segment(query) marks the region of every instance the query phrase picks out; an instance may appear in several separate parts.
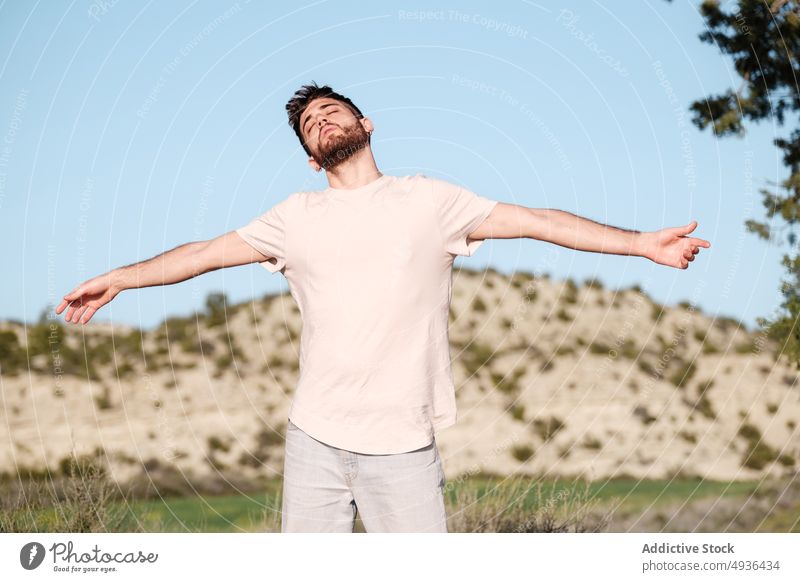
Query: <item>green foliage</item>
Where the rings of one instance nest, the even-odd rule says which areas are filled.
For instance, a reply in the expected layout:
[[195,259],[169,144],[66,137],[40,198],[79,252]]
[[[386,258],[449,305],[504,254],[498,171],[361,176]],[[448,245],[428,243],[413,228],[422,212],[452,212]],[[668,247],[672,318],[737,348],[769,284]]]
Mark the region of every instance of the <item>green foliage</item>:
[[0,331],[0,372],[6,376],[12,376],[18,374],[20,370],[26,367],[26,359],[25,354],[19,343],[17,335],[14,331],[8,330]]
[[461,360],[466,369],[469,376],[471,377],[476,375],[479,369],[490,364],[494,357],[494,350],[490,347],[479,342],[473,342],[464,348],[461,354]]
[[527,461],[533,457],[535,450],[529,445],[515,445],[511,450],[512,456],[518,461],[523,463]]
[[565,281],[564,284],[561,295],[562,302],[569,304],[573,304],[577,303],[578,294],[578,290],[577,286],[574,281],[570,278]]
[[688,362],[688,363],[678,360],[680,366],[667,378],[678,388],[682,388],[693,376],[696,370],[694,362]]
[[652,320],[658,322],[664,314],[665,310],[663,306],[655,303],[652,305],[651,316]]
[[599,279],[593,278],[587,278],[584,282],[584,286],[589,289],[595,289],[602,290],[604,287],[602,283]]
[[508,409],[513,419],[520,421],[524,421],[525,413],[525,406],[521,404],[515,404]]
[[[717,0],[704,0],[699,8],[706,25],[699,38],[733,59],[735,69],[742,81],[736,91],[730,88],[719,94],[703,97],[690,105],[693,123],[700,129],[710,127],[715,136],[742,136],[745,132],[745,121],[756,122],[767,119],[783,126],[788,114],[800,112],[800,95],[797,90],[798,65],[796,60],[800,50],[800,15],[796,1],[740,0],[734,3],[726,3],[724,9]],[[774,321],[759,317],[758,322],[779,345],[777,350],[800,367],[800,327],[797,323],[800,312],[800,260],[794,228],[800,221],[800,129],[794,128],[788,136],[775,138],[773,142],[782,152],[789,175],[782,182],[760,190],[766,216],[764,221],[748,220],[744,223],[748,230],[763,239],[776,239],[772,225],[780,221],[790,228],[784,230],[790,249],[781,260],[787,274],[781,285],[782,296],[781,312]]]
[[710,420],[716,420],[716,414],[708,397],[708,392],[714,383],[713,379],[708,379],[699,383],[697,389],[698,394],[694,402],[689,402],[692,408]]
[[82,338],[77,340],[83,345],[74,349],[67,341],[67,334],[63,325],[57,319],[48,319],[47,312],[42,312],[37,323],[29,327],[27,333],[27,341],[28,357],[45,356],[46,364],[33,366],[33,370],[40,373],[58,375],[73,375],[89,379],[100,380],[99,376],[94,366],[94,359],[91,347],[91,342],[84,344]]
[[591,436],[587,436],[581,444],[582,447],[591,450],[600,450],[602,447],[602,443],[596,438]]
[[549,417],[546,419],[535,419],[533,422],[533,429],[540,438],[545,442],[549,441],[551,439],[560,431],[565,427],[565,425],[562,420],[556,417]]
[[208,295],[206,299],[206,323],[208,327],[213,327],[218,326],[226,322],[226,318],[228,310],[227,302],[227,296],[223,293],[215,292]]
[[73,456],[64,459],[59,463],[60,475],[47,473],[47,478],[31,480],[21,473],[13,484],[5,484],[3,493],[0,497],[0,533],[25,532],[97,533],[104,532],[141,531],[140,527],[124,527],[124,518],[128,504],[117,484],[109,479],[105,464],[100,453],[95,450],[95,455]]
[[496,388],[500,391],[507,394],[517,394],[521,389],[519,382],[520,377],[525,373],[525,368],[517,368],[510,373],[506,374],[501,374],[493,371],[490,376]]
[[760,431],[755,426],[745,423],[740,426],[738,435],[747,441],[747,447],[744,455],[742,461],[743,466],[757,470],[761,470],[769,464],[776,461],[785,466],[793,466],[796,460],[788,454],[781,454],[773,448],[763,441]]
[[571,322],[573,318],[572,317],[565,309],[561,308],[556,312],[556,316],[560,321],[567,322]]
[[230,450],[230,446],[221,439],[215,435],[213,435],[208,438],[208,446],[210,451],[214,452],[219,451],[223,452],[227,452]]

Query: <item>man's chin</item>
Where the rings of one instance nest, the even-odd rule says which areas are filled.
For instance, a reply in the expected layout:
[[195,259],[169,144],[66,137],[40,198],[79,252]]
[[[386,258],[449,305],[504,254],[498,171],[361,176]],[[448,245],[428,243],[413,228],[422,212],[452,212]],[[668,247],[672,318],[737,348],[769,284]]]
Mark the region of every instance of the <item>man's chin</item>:
[[326,148],[326,151],[321,152],[320,158],[315,161],[323,168],[328,169],[332,168],[346,161],[354,156],[359,152],[367,147],[368,141],[351,143],[338,144],[330,148]]

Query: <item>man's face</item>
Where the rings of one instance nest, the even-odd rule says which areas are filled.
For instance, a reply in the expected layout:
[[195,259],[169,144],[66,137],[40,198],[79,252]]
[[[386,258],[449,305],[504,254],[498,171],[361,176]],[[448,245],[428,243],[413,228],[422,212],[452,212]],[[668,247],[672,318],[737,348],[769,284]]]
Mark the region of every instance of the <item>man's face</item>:
[[347,160],[369,144],[369,136],[365,125],[371,128],[370,122],[365,118],[359,120],[346,105],[334,99],[328,98],[319,98],[312,101],[302,114],[300,122],[301,133],[314,160],[321,168],[330,169]]

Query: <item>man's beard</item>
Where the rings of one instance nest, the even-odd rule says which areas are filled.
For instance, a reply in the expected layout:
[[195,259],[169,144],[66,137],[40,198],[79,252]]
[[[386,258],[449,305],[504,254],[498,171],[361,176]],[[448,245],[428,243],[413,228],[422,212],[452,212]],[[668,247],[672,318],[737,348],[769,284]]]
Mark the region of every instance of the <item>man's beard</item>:
[[322,136],[319,146],[319,151],[313,155],[314,160],[323,168],[328,170],[351,158],[369,144],[369,135],[357,120],[350,127],[341,127],[338,135]]

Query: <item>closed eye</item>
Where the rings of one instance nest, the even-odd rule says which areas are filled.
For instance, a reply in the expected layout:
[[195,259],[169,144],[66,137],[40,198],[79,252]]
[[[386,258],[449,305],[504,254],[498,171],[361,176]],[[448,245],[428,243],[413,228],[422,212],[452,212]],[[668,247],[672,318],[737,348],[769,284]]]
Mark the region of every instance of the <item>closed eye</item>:
[[[330,114],[331,113],[336,113],[339,111],[339,107],[334,105],[332,105],[327,108]],[[319,128],[320,127],[316,124],[312,124],[312,130],[315,126],[318,130]],[[306,123],[307,125],[309,120],[310,121],[310,117],[307,121]]]

